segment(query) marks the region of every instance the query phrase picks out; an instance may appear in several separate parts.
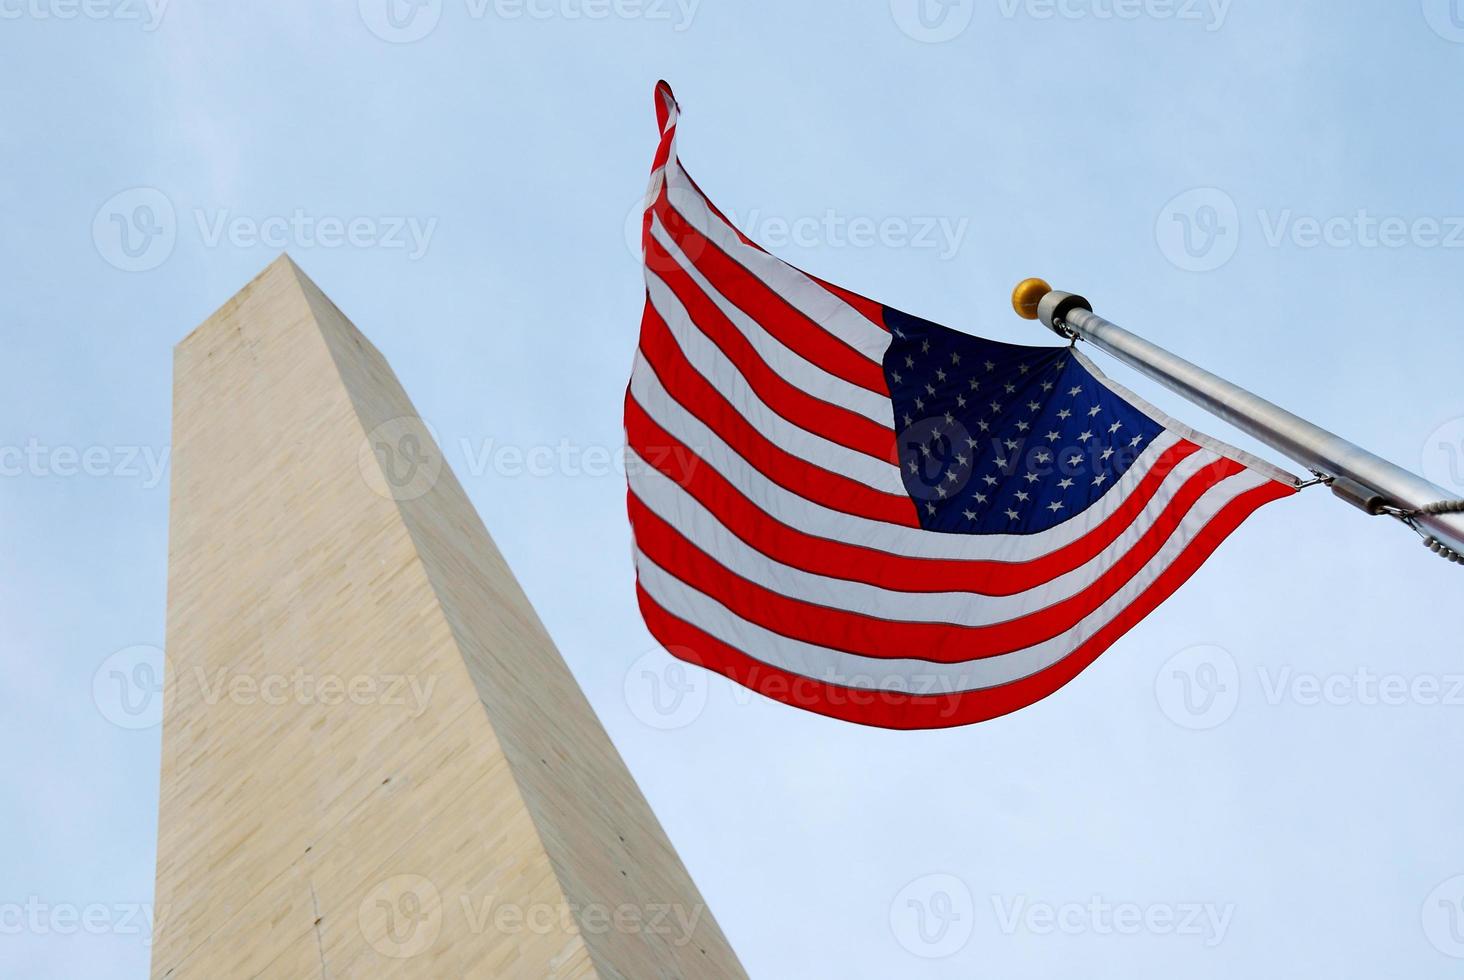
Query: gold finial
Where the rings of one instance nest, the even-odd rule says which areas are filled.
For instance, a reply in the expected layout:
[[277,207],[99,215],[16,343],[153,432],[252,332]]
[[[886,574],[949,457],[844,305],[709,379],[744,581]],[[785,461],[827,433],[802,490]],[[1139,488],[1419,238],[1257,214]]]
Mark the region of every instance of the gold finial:
[[1046,281],[1039,278],[1029,278],[1019,283],[1012,292],[1012,304],[1016,313],[1024,319],[1033,320],[1038,319],[1038,305],[1042,298],[1053,289]]

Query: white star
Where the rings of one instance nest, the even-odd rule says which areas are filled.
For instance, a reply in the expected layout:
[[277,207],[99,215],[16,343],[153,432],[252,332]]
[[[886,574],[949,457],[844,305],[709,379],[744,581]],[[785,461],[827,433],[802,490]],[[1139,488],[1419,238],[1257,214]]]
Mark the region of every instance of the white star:
[[1025,491],[1019,491],[1014,495],[1019,502],[1025,502],[1031,498]]
[[988,475],[983,478],[983,482],[989,487],[993,487],[997,485],[998,481],[995,477]]
[[1111,425],[1108,430],[1110,434],[1117,433],[1122,427],[1122,422],[1120,421]]
[[1096,405],[1090,409],[1088,413],[1089,417],[1096,417],[1102,410],[1102,406]]
[[1112,457],[1114,455],[1114,451],[1111,447],[1104,450],[1101,454],[1101,459],[1105,461]]
[[1142,436],[1135,436],[1129,443],[1131,447],[1136,447],[1140,444],[1142,440]]
[[891,373],[894,380],[897,384],[902,384],[902,376],[897,372],[892,371]]
[[1011,520],[1016,520],[1020,517],[1017,511],[1013,509],[1009,509],[1004,512],[1007,517]]
[[907,428],[913,424],[913,419],[907,412],[903,417],[904,424]]
[[936,373],[937,380],[941,382],[945,382],[947,378],[946,372],[942,369],[938,369]]
[[1093,438],[1094,433],[1090,430],[1089,430],[1082,433],[1078,438],[1079,441],[1086,441]]
[[918,464],[912,459],[908,464],[908,468],[911,474],[914,475],[918,473]]
[[1053,503],[1049,504],[1047,509],[1051,510],[1054,513],[1063,508],[1064,504],[1060,501],[1054,501]]
[[941,498],[945,498],[947,496],[947,492],[944,487],[938,485],[935,489],[938,494]]
[[958,453],[955,457],[958,466],[964,467],[968,461],[966,457]]
[[922,443],[919,447],[919,450],[923,456],[930,457],[930,447]]
[[1049,381],[1042,384],[1042,389],[1044,392],[1048,392],[1052,391],[1054,387],[1053,383]]
[[1026,404],[1030,411],[1037,412],[1041,407],[1041,403],[1034,401],[1032,401]]
[[1010,394],[1015,393],[1016,389],[1015,385],[1011,383],[1005,383],[1004,388],[1006,393]]
[[968,509],[963,511],[963,515],[969,520],[973,521],[976,520],[977,516],[975,512]]
[[1018,366],[1020,374],[1024,375],[1029,372],[1029,368],[1027,364],[1023,363]]
[[928,340],[924,340],[921,347],[922,353],[928,353],[930,348],[930,343]]
[[1093,481],[1093,485],[1100,486],[1107,481],[1107,475],[1098,475]]
[[1014,440],[1005,440],[1003,443],[1007,449],[1014,451],[1017,449],[1020,443]]
[[1056,431],[1049,431],[1046,436],[1049,441],[1054,443],[1060,439],[1060,433]]
[[1064,421],[1071,417],[1071,413],[1068,409],[1063,409],[1059,411],[1058,416],[1059,419]]
[[1030,484],[1039,482],[1040,478],[1037,474],[1030,472],[1024,475],[1024,479]]
[[1074,485],[1074,481],[1070,478],[1066,478],[1058,483],[1059,488],[1065,490],[1070,488]]
[[951,360],[953,365],[960,365],[960,357],[959,353],[953,352],[951,355]]
[[957,401],[958,407],[962,408],[966,407],[966,398],[962,395],[957,395]]
[[923,399],[916,398],[915,401],[915,405],[918,410],[923,411],[925,406]]
[[950,482],[955,483],[960,481],[960,477],[954,470],[947,473],[946,479]]
[[1080,386],[1075,386],[1068,391],[1068,395],[1075,397],[1083,392],[1083,388]]
[[906,355],[905,361],[907,368],[911,368],[915,367],[913,357]]
[[988,372],[994,371],[995,365],[993,361],[988,360],[983,363],[985,368]]
[[970,391],[980,391],[980,384],[978,380],[974,378],[970,378],[968,383]]
[[1040,464],[1046,464],[1051,458],[1050,454],[1043,450],[1036,455],[1035,459]]
[[1074,455],[1068,459],[1068,464],[1071,466],[1079,466],[1083,461],[1083,457],[1080,455]]
[[1002,411],[1002,406],[996,402],[991,402],[990,405],[991,410],[994,415],[999,415]]
[[1017,429],[1022,432],[1027,432],[1030,428],[1030,424],[1025,421],[1021,421],[1017,423]]
[[985,432],[990,430],[989,423],[984,420],[980,420],[977,424],[981,431]]
[[926,506],[927,510],[930,515],[935,515],[936,511],[935,505],[931,503],[927,503]]
[[932,385],[927,383],[925,386],[927,393],[932,396],[936,395],[936,388]]
[[974,497],[978,504],[982,504],[986,503],[988,499],[985,495],[980,493],[975,493]]

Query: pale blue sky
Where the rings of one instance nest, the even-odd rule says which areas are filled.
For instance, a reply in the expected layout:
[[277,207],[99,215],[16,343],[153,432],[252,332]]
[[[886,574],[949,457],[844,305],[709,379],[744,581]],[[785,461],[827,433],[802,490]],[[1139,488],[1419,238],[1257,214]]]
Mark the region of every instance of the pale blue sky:
[[[329,3],[0,0],[0,351],[0,746],[0,976],[143,977],[156,830],[160,730],[116,701],[108,680],[164,642],[171,346],[285,247],[393,363],[617,742],[754,978],[852,979],[1007,977],[1456,976],[1464,950],[1464,854],[1461,691],[1460,571],[1427,555],[1410,533],[1314,492],[1264,509],[1173,599],[1055,698],[986,726],[920,735],[860,729],[748,697],[698,673],[679,709],[659,715],[644,684],[669,666],[637,620],[621,477],[603,458],[621,444],[620,405],[639,322],[643,286],[625,231],[656,142],[650,87],[664,75],[683,102],[682,159],[716,202],[791,262],[910,312],[1002,340],[1043,343],[1006,305],[1014,281],[1035,274],[1089,296],[1103,314],[1463,493],[1464,397],[1455,378],[1464,342],[1451,314],[1464,302],[1464,1],[1075,0],[780,2],[773,0],[440,0]],[[1248,441],[1098,355],[1105,369],[1175,415],[1254,450]],[[1148,910],[1136,934],[1113,933],[1108,905]],[[868,221],[886,223],[872,244],[844,232]],[[548,449],[522,468],[503,449]],[[1383,674],[1402,698],[1369,695]]]

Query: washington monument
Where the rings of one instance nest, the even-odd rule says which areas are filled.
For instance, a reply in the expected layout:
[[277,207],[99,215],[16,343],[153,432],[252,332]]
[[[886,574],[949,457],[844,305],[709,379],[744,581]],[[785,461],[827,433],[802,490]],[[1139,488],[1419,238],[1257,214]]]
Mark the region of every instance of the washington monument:
[[167,632],[167,671],[156,895],[159,917],[151,966],[153,978],[308,977],[736,978],[746,976],[722,931],[386,361],[294,263],[282,256],[176,347]]

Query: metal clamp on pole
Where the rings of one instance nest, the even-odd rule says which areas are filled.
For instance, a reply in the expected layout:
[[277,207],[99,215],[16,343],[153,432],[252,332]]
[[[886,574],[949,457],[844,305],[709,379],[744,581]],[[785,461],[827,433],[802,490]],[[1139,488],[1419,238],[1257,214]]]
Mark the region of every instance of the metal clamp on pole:
[[1027,319],[1038,319],[1064,339],[1086,341],[1318,474],[1327,477],[1334,494],[1370,514],[1394,516],[1416,530],[1435,551],[1464,564],[1464,506],[1450,500],[1450,493],[1417,475],[1383,459],[1346,440],[1096,315],[1086,298],[1052,289],[1043,279],[1028,279],[1016,286],[1012,299],[1015,312]]

